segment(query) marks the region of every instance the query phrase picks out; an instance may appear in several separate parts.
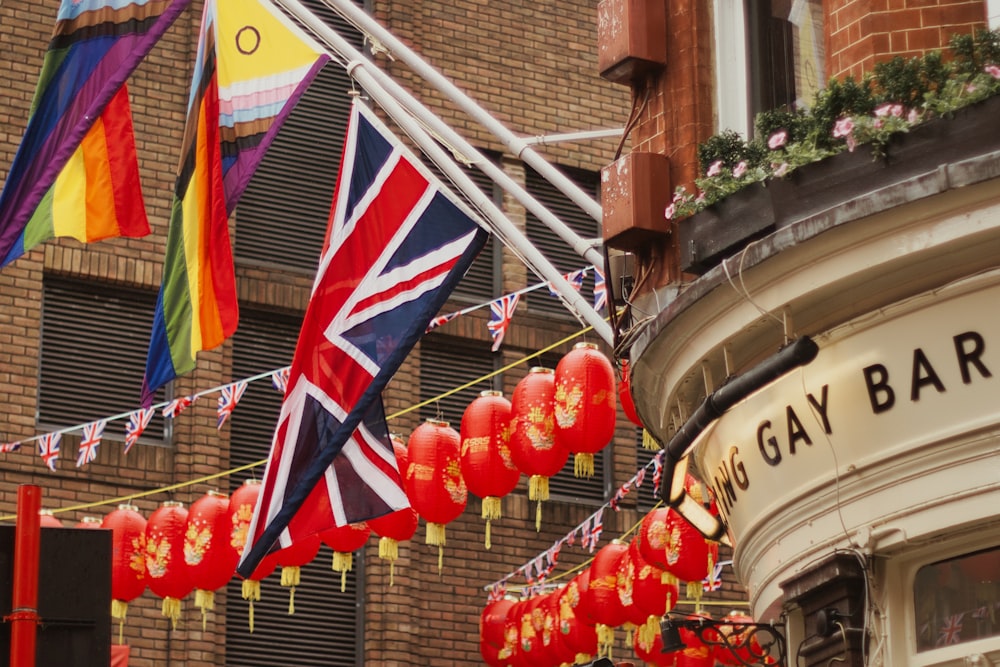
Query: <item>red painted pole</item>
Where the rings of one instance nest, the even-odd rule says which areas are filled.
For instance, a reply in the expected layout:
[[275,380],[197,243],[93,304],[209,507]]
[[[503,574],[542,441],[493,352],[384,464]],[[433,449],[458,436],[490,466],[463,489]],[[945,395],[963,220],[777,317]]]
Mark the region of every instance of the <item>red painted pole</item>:
[[34,667],[36,660],[36,634],[39,618],[37,611],[40,546],[40,525],[41,489],[34,485],[21,485],[18,489],[17,520],[15,532],[15,544],[12,598],[12,613],[6,618],[11,624],[10,665],[20,667]]

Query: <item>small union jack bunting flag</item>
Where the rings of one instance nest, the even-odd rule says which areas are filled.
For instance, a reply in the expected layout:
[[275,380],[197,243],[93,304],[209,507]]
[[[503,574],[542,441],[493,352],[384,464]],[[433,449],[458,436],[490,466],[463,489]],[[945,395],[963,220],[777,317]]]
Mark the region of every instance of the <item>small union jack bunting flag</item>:
[[450,321],[459,315],[458,311],[452,313],[436,317],[432,320],[426,329],[425,333],[430,331]]
[[[587,269],[580,269],[563,275],[563,276],[578,293],[582,288],[584,278],[587,274]],[[558,296],[558,292],[550,281],[548,287],[551,296]]]
[[488,602],[496,602],[503,599],[506,594],[506,588],[502,583],[498,583],[493,585],[490,590],[488,596]]
[[275,389],[283,394],[286,392],[290,371],[290,367],[286,367],[275,371],[271,374],[272,385]]
[[162,415],[167,418],[173,418],[189,407],[194,402],[195,397],[191,396],[187,396],[172,400],[162,409]]
[[704,591],[709,592],[716,591],[721,588],[723,563],[718,561],[714,565],[712,570],[702,582]]
[[515,293],[504,296],[497,300],[490,303],[491,317],[487,325],[493,339],[492,351],[496,352],[500,347],[503,341],[505,333],[510,324],[519,299],[519,294]]
[[634,479],[634,484],[636,488],[640,488],[645,479],[646,471],[645,467],[638,471]]
[[220,429],[233,411],[245,392],[248,384],[246,380],[241,380],[221,388],[221,394],[218,399],[217,417],[218,415],[217,429]]
[[126,426],[125,437],[124,454],[127,454],[132,447],[137,441],[151,421],[155,412],[153,408],[141,408],[130,413],[128,426]]
[[594,310],[599,311],[607,306],[607,289],[604,272],[595,266],[594,271],[595,276],[594,281]]
[[39,440],[39,454],[46,465],[51,471],[55,472],[56,468],[55,466],[60,452],[61,433],[51,433],[43,436]]
[[0,443],[0,453],[8,453],[20,450],[21,442],[12,442],[8,443]]
[[953,644],[961,643],[961,634],[963,627],[962,621],[964,616],[964,612],[957,614],[948,616],[939,630],[939,635],[936,644],[938,646],[947,646]]
[[76,463],[76,467],[81,467],[85,464],[91,462],[96,459],[97,449],[101,442],[103,436],[103,432],[107,424],[107,420],[99,420],[84,426],[80,444],[78,451],[78,457]]
[[603,531],[603,508],[593,514],[590,524],[590,528],[586,529],[585,540],[583,545],[588,549],[590,553],[593,553],[600,539],[600,536]]

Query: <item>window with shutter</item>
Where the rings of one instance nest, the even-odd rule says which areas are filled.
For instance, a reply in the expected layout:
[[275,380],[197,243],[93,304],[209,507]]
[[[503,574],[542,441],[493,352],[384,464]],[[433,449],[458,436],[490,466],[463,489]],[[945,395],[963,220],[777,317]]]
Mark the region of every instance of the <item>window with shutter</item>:
[[[526,190],[559,219],[584,239],[595,239],[601,236],[599,224],[534,170],[526,167]],[[526,233],[529,240],[563,274],[589,266],[588,262],[578,254],[535,216],[529,213],[526,219]],[[563,314],[569,318],[568,312],[557,297],[552,296],[546,288],[527,293],[524,299],[532,310]],[[599,174],[595,172],[565,169],[562,171],[587,193],[596,198],[599,186]],[[586,300],[593,304],[594,272],[589,270],[581,291]]]
[[[87,423],[101,417],[121,414],[138,408],[149,342],[149,331],[155,307],[157,293],[48,275],[44,279],[43,290],[38,407],[38,424],[45,428],[61,428]],[[165,441],[164,418],[157,412],[140,441],[152,443]],[[123,439],[126,420],[117,420],[106,425],[105,437],[119,436]],[[162,402],[163,390],[154,397],[154,402]]]
[[[320,72],[282,126],[242,197],[236,213],[235,258],[239,264],[261,265],[310,274],[315,271],[324,238],[350,110],[352,85],[344,69],[335,62],[330,62]],[[363,40],[359,32],[348,24],[319,0],[306,0],[302,3],[360,50]]]
[[[352,667],[363,663],[360,639],[362,633],[360,607],[363,600],[363,558],[354,558],[354,571],[348,573],[345,592],[340,591],[340,577],[330,570],[331,551],[324,546],[315,560],[302,569],[301,585],[295,589],[295,615],[288,616],[289,590],[279,586],[280,573],[276,572],[262,582],[260,602],[254,604],[254,632],[249,631],[248,604],[241,599],[241,581],[233,580],[227,588],[226,665],[232,667],[269,667],[294,664],[298,667]],[[254,310],[243,307],[239,328],[233,337],[233,378],[247,378],[290,365],[302,317]],[[230,466],[235,467],[266,459],[283,397],[267,379],[250,383],[231,419]],[[231,479],[231,490],[237,488],[250,474]],[[259,478],[263,472],[262,466],[255,474]]]

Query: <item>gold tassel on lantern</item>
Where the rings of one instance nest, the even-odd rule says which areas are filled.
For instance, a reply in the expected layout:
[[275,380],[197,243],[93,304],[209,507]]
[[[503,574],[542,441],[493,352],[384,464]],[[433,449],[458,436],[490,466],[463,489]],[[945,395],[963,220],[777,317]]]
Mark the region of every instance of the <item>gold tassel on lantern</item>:
[[119,645],[123,644],[123,627],[127,612],[128,603],[120,600],[113,599],[111,606],[111,616],[119,621]]
[[656,440],[647,430],[643,429],[643,435],[642,444],[643,448],[649,450],[654,451],[658,451],[663,448]]
[[172,628],[176,630],[177,622],[181,615],[181,602],[179,599],[170,597],[163,598],[161,610],[163,616],[167,617],[171,620]]
[[353,553],[335,552],[333,553],[332,570],[341,573],[341,592],[346,592],[346,576],[347,572],[352,570],[353,566]]
[[246,579],[242,583],[242,598],[249,601],[249,628],[251,635],[254,630],[254,601],[260,601],[261,597],[260,590],[261,589],[259,581]]
[[203,632],[207,627],[207,611],[214,610],[214,591],[200,589],[196,589],[195,602],[195,606],[201,609],[202,622]]
[[574,456],[574,476],[578,478],[592,478],[595,473],[594,454],[590,453],[576,453]]
[[389,560],[390,570],[390,576],[389,585],[394,586],[394,564],[398,557],[398,541],[394,539],[386,537],[381,537],[379,541],[379,558],[385,560]]
[[445,525],[431,522],[427,522],[426,535],[425,543],[429,545],[434,545],[438,546],[438,569],[440,574],[443,569],[443,549],[446,543],[446,529]]
[[660,632],[659,620],[656,616],[650,615],[644,624],[638,627],[638,635],[640,643],[646,646],[652,646]]
[[598,640],[598,656],[611,659],[612,655],[612,649],[614,641],[614,628],[603,624],[597,624],[596,629]]
[[502,518],[502,505],[501,498],[493,496],[488,496],[483,498],[482,507],[482,519],[486,520],[485,535],[485,547],[487,550],[491,549],[491,533],[490,531],[491,521]]
[[529,479],[529,500],[537,500],[536,511],[536,532],[540,532],[541,520],[541,503],[549,499],[549,478],[539,475],[532,475]]
[[280,585],[284,587],[290,587],[288,615],[294,615],[295,611],[294,606],[294,598],[295,588],[300,584],[301,568],[298,566],[283,566],[281,572],[281,578]]

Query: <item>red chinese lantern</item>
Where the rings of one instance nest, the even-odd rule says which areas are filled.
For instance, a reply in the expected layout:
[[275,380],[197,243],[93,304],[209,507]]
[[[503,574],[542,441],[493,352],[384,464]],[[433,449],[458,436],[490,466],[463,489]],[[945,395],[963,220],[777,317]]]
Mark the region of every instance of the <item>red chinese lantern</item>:
[[633,645],[635,653],[638,658],[646,663],[655,667],[675,667],[676,653],[662,653],[663,646],[662,638],[659,632],[647,635],[638,631],[634,637]]
[[215,590],[224,587],[233,576],[239,555],[228,545],[230,534],[229,498],[225,495],[214,491],[210,491],[190,505],[184,541],[184,556],[195,591],[195,606],[202,610],[203,630],[207,611],[214,609]]
[[580,573],[565,586],[558,595],[557,600],[559,625],[558,630],[562,637],[562,641],[575,656],[571,662],[580,663],[590,662],[597,653],[598,649],[598,638],[595,624],[587,622],[583,615],[583,609],[580,604],[582,595],[586,593],[589,587],[589,568]]
[[701,582],[707,575],[717,559],[717,545],[708,543],[701,534],[682,517],[670,508],[659,508],[647,514],[641,523],[637,536],[637,540],[641,557],[654,566],[666,571],[679,580],[689,582],[697,582],[697,589],[693,588],[689,595],[693,597],[700,596]]
[[[261,481],[252,479],[246,481],[230,496],[227,514],[229,522],[229,545],[234,552],[237,563],[242,556],[246,546],[250,523],[261,488]],[[274,571],[277,565],[275,558],[264,558],[251,575],[242,581],[242,598],[249,601],[248,623],[251,634],[254,629],[254,602],[260,601],[260,582]]]
[[371,530],[380,537],[379,542],[379,558],[390,562],[390,586],[394,585],[394,564],[398,557],[398,543],[412,539],[418,527],[418,515],[412,507],[407,507],[368,521]]
[[41,528],[50,527],[63,527],[62,523],[54,514],[51,510],[41,509],[39,512],[39,523]]
[[102,519],[94,516],[85,516],[73,526],[74,528],[91,529],[98,529],[102,528]]
[[439,546],[439,572],[443,564],[443,547],[445,543],[445,525],[458,517],[464,511],[467,501],[467,489],[461,474],[459,442],[461,437],[447,422],[428,420],[416,428],[411,435],[407,449],[409,459],[404,484],[407,495],[413,507],[427,523],[426,544]]
[[346,591],[346,574],[353,569],[353,553],[364,546],[371,533],[371,529],[366,522],[358,522],[325,530],[319,534],[320,540],[333,550],[332,570],[341,574],[341,592]]
[[626,608],[622,603],[619,591],[619,580],[621,576],[619,562],[627,554],[628,545],[616,539],[598,550],[589,568],[590,574],[587,593],[582,596],[581,605],[585,610],[585,614],[595,621],[600,646],[605,649],[610,648],[614,640],[614,628],[623,625],[628,619]]
[[678,599],[678,592],[675,578],[664,571],[643,559],[639,547],[639,540],[635,537],[629,547],[628,561],[631,566],[630,570],[632,597],[635,609],[631,618],[638,627],[638,634],[643,635],[646,645],[651,642],[654,635],[659,636],[659,619],[674,607]]
[[480,635],[481,641],[497,648],[502,648],[504,643],[504,628],[508,612],[517,603],[512,597],[504,597],[497,600],[490,601],[484,608],[480,618]]
[[643,425],[637,413],[631,392],[630,377],[631,370],[628,359],[622,359],[621,364],[621,375],[617,385],[618,391],[618,396],[626,416],[631,421],[638,426],[642,427]]
[[616,421],[616,396],[614,370],[610,361],[598,349],[597,344],[582,342],[575,345],[572,350],[559,361],[555,370],[554,414],[555,418],[555,438],[574,454],[574,472],[576,477],[591,478],[594,474],[594,455],[606,447],[613,439]]
[[555,438],[555,423],[554,406],[555,378],[553,369],[535,367],[517,384],[513,393],[510,434],[511,458],[519,470],[529,476],[529,499],[537,501],[536,520],[536,530],[540,530],[541,518],[541,503],[549,498],[549,479],[560,471],[568,460],[569,450]]
[[146,549],[145,560],[149,589],[162,600],[162,614],[171,619],[174,629],[181,613],[181,600],[194,589],[184,557],[184,540],[187,523],[188,512],[180,502],[166,501],[150,515],[146,525]]
[[465,410],[460,427],[461,448],[460,452],[461,470],[469,491],[482,499],[482,518],[486,521],[485,544],[486,549],[491,549],[490,522],[502,517],[502,498],[514,490],[520,478],[520,471],[511,459],[510,440],[511,403],[498,391],[483,391]]
[[[757,639],[746,629],[739,629],[732,625],[723,624],[720,628],[720,632],[731,638],[730,643],[737,648],[731,650],[723,646],[716,646],[714,652],[715,660],[725,665],[759,664],[767,655]],[[755,622],[752,616],[733,611],[720,620],[729,621],[735,624],[744,623],[751,624]]]
[[119,621],[119,643],[122,643],[122,632],[129,602],[138,597],[145,591],[147,584],[145,555],[146,551],[146,542],[145,531],[147,522],[135,506],[123,504],[103,518],[102,527],[112,531],[112,595],[111,616]]

